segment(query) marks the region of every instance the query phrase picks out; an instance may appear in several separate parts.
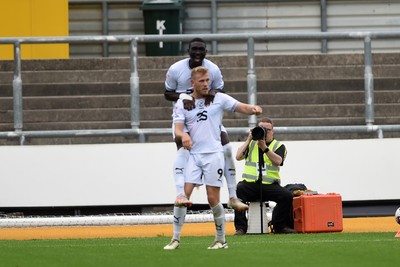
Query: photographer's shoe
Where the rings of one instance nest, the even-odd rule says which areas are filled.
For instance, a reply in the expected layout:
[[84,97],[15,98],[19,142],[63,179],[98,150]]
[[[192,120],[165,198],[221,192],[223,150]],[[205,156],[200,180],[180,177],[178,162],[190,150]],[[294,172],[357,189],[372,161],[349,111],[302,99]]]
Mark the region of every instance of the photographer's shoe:
[[287,227],[282,227],[284,228],[273,228],[273,233],[276,234],[293,234],[297,233],[297,231],[291,228]]
[[235,235],[245,235],[246,233],[247,232],[243,229],[237,229],[234,234]]

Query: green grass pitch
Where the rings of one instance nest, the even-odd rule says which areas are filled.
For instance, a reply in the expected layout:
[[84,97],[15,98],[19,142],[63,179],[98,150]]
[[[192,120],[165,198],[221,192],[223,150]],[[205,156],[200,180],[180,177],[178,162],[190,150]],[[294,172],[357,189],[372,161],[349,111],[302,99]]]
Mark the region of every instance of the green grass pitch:
[[324,267],[334,266],[371,267],[381,266],[388,267],[400,265],[400,238],[394,238],[395,233],[389,232],[385,233],[328,233],[285,235],[267,235],[226,236],[230,248],[223,250],[206,250],[214,238],[210,236],[206,237],[181,237],[181,247],[174,251],[164,251],[163,246],[169,242],[170,237],[141,238],[101,239],[43,240],[13,241],[0,240],[0,266],[36,266],[40,267],[53,266],[139,266],[156,266],[193,267],[200,266],[205,267],[222,266],[232,267],[236,266],[249,267],[317,266]]

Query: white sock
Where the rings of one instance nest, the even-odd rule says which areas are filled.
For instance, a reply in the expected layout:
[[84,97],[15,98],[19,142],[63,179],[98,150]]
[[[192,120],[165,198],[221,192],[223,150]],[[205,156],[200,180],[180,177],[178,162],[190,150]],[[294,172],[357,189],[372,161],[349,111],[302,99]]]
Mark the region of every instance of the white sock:
[[214,215],[214,220],[216,228],[216,240],[221,242],[224,243],[225,243],[225,211],[222,204],[220,203],[214,207],[212,207],[213,217]]
[[177,152],[175,160],[173,166],[173,173],[175,182],[176,190],[177,195],[184,194],[184,182],[185,184],[184,175],[184,170],[189,157],[189,151],[185,149],[182,146]]
[[187,207],[178,207],[174,206],[173,215],[173,239],[174,239],[179,241],[180,239],[181,232],[184,222],[187,210]]
[[232,153],[232,147],[230,143],[223,145],[225,162],[224,171],[228,189],[229,194],[229,198],[236,197],[237,197],[236,192],[237,183],[236,182],[236,171]]

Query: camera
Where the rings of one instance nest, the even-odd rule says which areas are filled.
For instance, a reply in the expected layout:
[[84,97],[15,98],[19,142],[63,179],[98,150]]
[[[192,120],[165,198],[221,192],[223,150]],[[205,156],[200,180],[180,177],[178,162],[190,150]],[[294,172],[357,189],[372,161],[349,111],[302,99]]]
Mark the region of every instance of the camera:
[[258,126],[257,125],[254,129],[253,127],[251,134],[252,132],[252,140],[261,140],[265,139],[266,132],[267,130],[262,127]]

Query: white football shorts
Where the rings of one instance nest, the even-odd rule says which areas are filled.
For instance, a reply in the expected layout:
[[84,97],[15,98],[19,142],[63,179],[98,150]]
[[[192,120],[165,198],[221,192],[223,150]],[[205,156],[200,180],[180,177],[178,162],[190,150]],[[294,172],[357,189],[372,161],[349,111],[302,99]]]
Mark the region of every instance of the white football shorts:
[[205,184],[206,185],[218,187],[223,187],[224,167],[225,163],[224,154],[221,150],[221,152],[207,153],[194,154],[190,154],[189,159],[186,166],[185,178],[185,182],[194,184],[198,186]]

